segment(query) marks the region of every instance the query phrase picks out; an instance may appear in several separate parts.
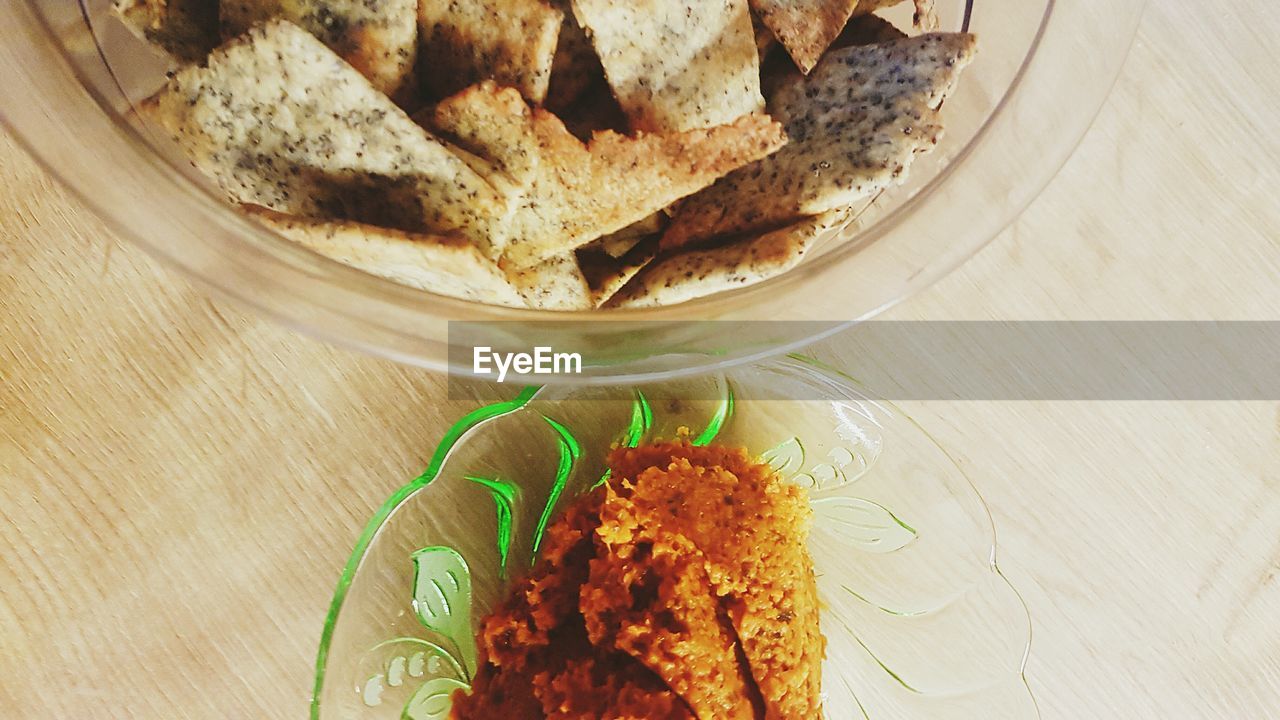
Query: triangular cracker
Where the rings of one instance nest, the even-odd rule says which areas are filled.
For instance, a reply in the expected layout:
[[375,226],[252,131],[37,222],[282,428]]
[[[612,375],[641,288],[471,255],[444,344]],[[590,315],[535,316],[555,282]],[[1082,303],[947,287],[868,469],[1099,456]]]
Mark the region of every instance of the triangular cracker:
[[306,31],[278,19],[258,26],[210,54],[206,66],[182,68],[143,108],[143,114],[166,128],[196,166],[212,177],[233,201],[260,205],[295,215],[391,224],[406,230],[465,235],[475,243],[488,243],[488,232],[480,232],[480,219],[504,212],[497,191],[444,145],[416,124],[365,78]]
[[424,83],[435,97],[443,97],[482,80],[493,79],[502,85],[515,88],[532,102],[541,103],[546,96],[563,16],[561,11],[540,0],[420,0],[418,11]]
[[591,240],[624,227],[705,186],[732,169],[770,153],[786,142],[778,125],[762,115],[749,115],[725,126],[668,135],[627,136],[601,131],[586,145],[569,133],[559,119],[545,110],[524,106],[515,91],[484,83],[451,97],[436,107],[436,126],[471,152],[496,164],[524,188],[510,218],[496,218],[494,234],[509,238],[501,254],[511,267],[530,267],[550,257],[565,254]]
[[843,224],[850,214],[847,210],[841,209],[803,220],[793,225],[757,236],[737,240],[725,245],[705,250],[686,250],[653,262],[607,302],[605,308],[652,307],[676,304],[723,291],[750,286],[780,274],[795,267],[813,245],[829,231]]
[[536,309],[565,311],[590,309],[595,307],[590,289],[574,255],[569,253],[548,258],[536,266],[524,268],[503,267],[506,276],[522,297],[527,306]]
[[714,237],[773,227],[800,217],[851,204],[903,179],[915,154],[934,148],[941,133],[937,109],[974,53],[974,36],[967,34],[930,34],[889,43],[850,47],[828,53],[808,77],[796,77],[782,84],[770,99],[770,110],[784,125],[790,140],[779,152],[730,174],[711,187],[680,203],[663,238],[664,250]]
[[611,87],[635,129],[650,131],[680,131],[726,124],[741,116],[763,110],[756,43],[746,0],[645,0],[641,2],[617,2],[613,0],[573,0],[574,13],[593,41]]
[[219,43],[218,22],[219,5],[218,0],[115,0],[112,9],[134,33],[162,48],[180,62],[199,62]]
[[859,4],[861,0],[751,0],[751,5],[765,25],[786,49],[798,68],[806,74],[815,66],[823,53],[839,34]]
[[470,242],[457,237],[415,234],[347,221],[318,221],[288,215],[257,206],[245,206],[248,214],[288,238],[320,254],[369,273],[390,279],[401,284],[460,299],[512,307],[525,307],[524,300],[492,261],[482,255]]
[[417,48],[417,0],[271,0],[221,0],[219,11],[223,37],[229,39],[239,35],[254,25],[275,18],[285,19],[298,25],[315,36],[369,79],[375,88],[390,96],[398,95],[409,80],[414,66]]

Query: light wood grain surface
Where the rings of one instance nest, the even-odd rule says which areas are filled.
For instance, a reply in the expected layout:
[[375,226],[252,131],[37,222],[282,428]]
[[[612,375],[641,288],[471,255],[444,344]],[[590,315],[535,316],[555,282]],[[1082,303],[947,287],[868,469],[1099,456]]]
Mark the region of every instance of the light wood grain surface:
[[[317,638],[336,574],[364,520],[387,493],[420,468],[443,428],[465,408],[445,400],[440,378],[313,342],[206,297],[106,231],[5,137],[0,138],[0,716],[18,718],[287,718],[305,715]],[[1280,411],[1274,403],[973,403],[914,403],[909,407],[963,462],[994,511],[1003,568],[1031,605],[1035,635],[1029,677],[1045,718],[1280,718]],[[1280,19],[1221,0],[1152,2],[1118,88],[1077,154],[1018,223],[962,269],[892,312],[898,318],[1134,319],[1280,319],[1280,202],[1280,148],[1273,134],[1280,88],[1272,57]]]

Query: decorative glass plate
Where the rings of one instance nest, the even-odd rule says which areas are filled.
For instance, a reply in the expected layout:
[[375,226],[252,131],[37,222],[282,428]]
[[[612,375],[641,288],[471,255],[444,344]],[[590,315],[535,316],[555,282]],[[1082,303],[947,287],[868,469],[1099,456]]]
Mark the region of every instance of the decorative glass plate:
[[605,454],[614,441],[634,445],[690,428],[696,442],[746,446],[788,478],[809,488],[815,518],[810,540],[824,610],[820,620],[829,645],[823,671],[824,707],[828,719],[971,720],[1032,720],[1039,714],[1022,675],[1031,637],[1028,610],[995,566],[994,532],[986,506],[958,467],[924,430],[887,403],[872,399],[839,374],[806,358],[793,357],[710,376],[635,388],[569,387],[527,388],[512,400],[481,407],[450,427],[423,474],[391,495],[366,526],[337,584],[317,660],[312,715],[316,720],[439,719],[448,717],[450,692],[469,683],[477,665],[474,632],[479,619],[503,597],[505,585],[528,570],[547,522],[575,496],[602,480]]

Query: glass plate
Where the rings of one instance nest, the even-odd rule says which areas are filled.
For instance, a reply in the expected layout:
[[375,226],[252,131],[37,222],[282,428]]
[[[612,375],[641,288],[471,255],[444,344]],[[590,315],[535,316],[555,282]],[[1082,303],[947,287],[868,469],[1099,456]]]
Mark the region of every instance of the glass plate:
[[890,404],[867,396],[848,378],[807,358],[791,357],[714,376],[630,388],[572,387],[527,388],[511,400],[480,407],[449,428],[424,473],[392,495],[371,519],[352,553],[335,591],[317,659],[312,715],[316,720],[400,718],[423,720],[447,717],[449,692],[468,683],[475,670],[475,625],[532,562],[542,530],[558,509],[603,478],[605,453],[614,442],[633,445],[689,428],[696,442],[745,446],[772,464],[786,477],[809,488],[815,519],[810,541],[824,610],[820,619],[828,644],[822,682],[827,717],[915,720],[1034,719],[1039,714],[1022,675],[1031,639],[1027,608],[995,565],[994,529],[979,494],[952,459],[924,430]]

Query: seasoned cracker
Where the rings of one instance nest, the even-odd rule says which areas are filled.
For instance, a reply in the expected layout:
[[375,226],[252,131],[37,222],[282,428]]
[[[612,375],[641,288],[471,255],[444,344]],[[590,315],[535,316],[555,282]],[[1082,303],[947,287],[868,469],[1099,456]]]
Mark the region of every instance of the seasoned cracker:
[[846,210],[837,210],[803,220],[793,225],[758,236],[740,239],[718,247],[702,250],[685,250],[652,263],[610,299],[604,306],[613,308],[636,307],[652,307],[675,304],[723,291],[750,286],[785,272],[798,265],[813,245],[830,231],[844,223],[849,216]]
[[163,49],[181,63],[200,62],[218,43],[218,0],[114,0],[112,10],[136,34]]
[[763,23],[785,48],[797,67],[806,74],[813,68],[831,43],[840,33],[859,4],[861,0],[751,0],[751,5]]
[[491,237],[479,220],[504,212],[497,191],[449,149],[410,119],[364,77],[307,32],[287,21],[275,20],[256,27],[212,53],[205,67],[187,67],[176,73],[161,91],[144,103],[143,114],[167,129],[197,167],[213,178],[234,202],[260,205],[294,215],[392,224],[406,230],[462,235],[483,246]]
[[295,217],[257,206],[245,206],[249,215],[288,238],[322,255],[372,274],[387,278],[401,284],[456,298],[503,306],[521,307],[525,305],[521,296],[492,261],[482,255],[472,243],[458,237],[416,234],[346,221],[324,221]]
[[770,111],[785,127],[790,141],[780,151],[726,176],[708,189],[680,203],[663,238],[664,250],[713,238],[777,226],[800,217],[850,205],[904,179],[915,154],[933,149],[942,133],[937,110],[973,54],[974,36],[967,34],[930,34],[883,44],[850,47],[828,53],[808,77],[796,77],[785,83],[770,97]]
[[575,138],[553,114],[539,108],[522,107],[515,92],[486,82],[441,102],[436,112],[436,126],[450,137],[466,139],[463,147],[503,168],[524,189],[516,199],[512,216],[495,220],[495,233],[509,239],[501,256],[509,267],[531,267],[548,258],[563,255],[594,239],[625,227],[708,184],[732,169],[770,153],[785,142],[780,126],[763,116],[751,115],[725,126],[668,135],[625,136],[610,132],[597,133],[587,145]]
[[271,19],[280,18],[296,24],[311,33],[369,79],[375,88],[390,96],[399,96],[411,76],[417,52],[417,0],[236,0],[221,0],[219,10],[223,36],[226,40],[239,35],[254,25]]
[[516,88],[530,102],[541,103],[546,97],[563,16],[561,11],[540,0],[420,0],[418,11],[424,83],[434,97],[444,97],[482,80],[495,80],[499,85]]
[[635,129],[658,132],[676,132],[727,124],[742,116],[763,110],[763,100],[759,88],[759,66],[754,34],[746,0],[637,0],[629,3],[612,0],[573,0],[574,12],[594,44],[612,89]]

